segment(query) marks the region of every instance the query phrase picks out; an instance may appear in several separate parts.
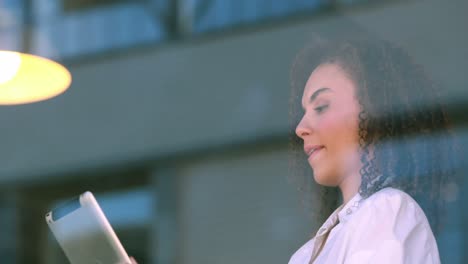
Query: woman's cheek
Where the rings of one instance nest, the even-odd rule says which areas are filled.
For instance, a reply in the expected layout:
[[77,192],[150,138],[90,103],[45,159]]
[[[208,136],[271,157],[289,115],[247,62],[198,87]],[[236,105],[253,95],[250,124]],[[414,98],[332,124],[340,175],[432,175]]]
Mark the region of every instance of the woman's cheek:
[[[328,138],[334,138],[336,135],[340,130],[340,126],[342,126],[342,124],[340,125],[339,119],[338,119],[332,114],[330,114],[325,117],[321,118],[318,123],[318,127],[320,128],[321,134],[322,136],[326,136]],[[326,143],[324,142],[319,142],[324,144]]]
[[321,132],[323,142],[319,142],[327,147],[327,158],[333,165],[337,169],[347,165],[350,161],[349,159],[352,155],[354,147],[351,141],[350,143],[351,138],[354,138],[350,129],[348,117],[346,115],[332,114],[330,113],[327,117],[320,120],[320,124]]

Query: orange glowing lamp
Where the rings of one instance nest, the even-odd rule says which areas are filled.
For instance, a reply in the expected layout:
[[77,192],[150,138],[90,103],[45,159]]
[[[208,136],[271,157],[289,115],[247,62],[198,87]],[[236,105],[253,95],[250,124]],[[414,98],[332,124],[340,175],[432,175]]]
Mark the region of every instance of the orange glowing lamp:
[[71,74],[65,67],[54,61],[41,57],[33,55],[10,51],[4,51],[0,50],[0,105],[13,105],[31,103],[49,99],[62,93],[71,85]]

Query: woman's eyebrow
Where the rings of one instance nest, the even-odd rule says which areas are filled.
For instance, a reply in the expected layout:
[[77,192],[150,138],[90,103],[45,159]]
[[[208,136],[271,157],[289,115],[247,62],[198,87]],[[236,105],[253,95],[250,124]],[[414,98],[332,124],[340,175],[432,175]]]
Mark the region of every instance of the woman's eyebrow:
[[317,98],[320,93],[328,91],[328,92],[332,92],[332,90],[330,88],[324,87],[322,88],[321,88],[317,90],[312,94],[310,98],[309,103],[311,103]]

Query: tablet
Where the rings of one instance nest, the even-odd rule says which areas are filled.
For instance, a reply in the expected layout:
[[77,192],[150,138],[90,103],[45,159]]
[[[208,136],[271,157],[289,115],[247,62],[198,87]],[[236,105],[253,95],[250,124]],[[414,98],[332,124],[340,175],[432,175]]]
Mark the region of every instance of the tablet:
[[88,191],[47,213],[45,217],[46,221],[52,232],[71,264],[131,264],[131,261],[92,193]]

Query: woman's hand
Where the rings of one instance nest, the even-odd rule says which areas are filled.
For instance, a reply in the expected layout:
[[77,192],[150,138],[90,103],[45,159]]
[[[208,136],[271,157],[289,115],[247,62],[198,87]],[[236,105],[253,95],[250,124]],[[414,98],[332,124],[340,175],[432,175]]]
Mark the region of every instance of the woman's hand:
[[132,257],[130,257],[131,263],[134,264],[138,264],[136,260]]

